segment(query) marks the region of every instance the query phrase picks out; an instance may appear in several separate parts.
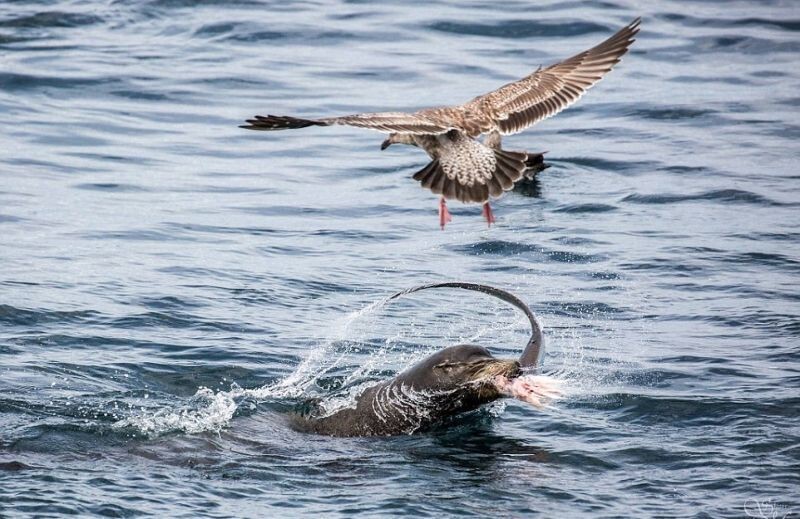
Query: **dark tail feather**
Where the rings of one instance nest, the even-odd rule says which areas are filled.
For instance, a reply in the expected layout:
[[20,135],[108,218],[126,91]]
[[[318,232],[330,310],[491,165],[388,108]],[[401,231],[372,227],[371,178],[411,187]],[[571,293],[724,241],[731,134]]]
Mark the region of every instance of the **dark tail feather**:
[[491,178],[484,183],[477,182],[472,185],[461,184],[455,179],[449,178],[444,171],[438,159],[435,159],[418,172],[413,175],[413,179],[419,181],[422,187],[429,189],[436,194],[441,195],[447,199],[456,199],[462,202],[484,203],[489,200],[490,196],[498,197],[505,191],[513,189],[515,182],[521,179],[527,167],[528,154],[521,152],[516,152],[497,149],[494,150],[496,162],[495,170]]
[[484,184],[476,184],[469,186],[461,184],[447,176],[441,166],[438,159],[434,159],[422,169],[413,175],[413,179],[419,181],[422,187],[429,189],[434,193],[440,195],[449,200],[455,199],[466,203],[470,202],[483,203],[489,199],[489,187]]
[[489,180],[488,185],[490,197],[491,196],[496,198],[499,197],[503,194],[503,189],[501,184],[497,178],[494,177]]
[[438,170],[440,170],[438,159],[435,159],[424,167],[424,168],[413,175],[413,179],[421,182],[422,187],[429,188],[431,187],[434,176],[436,176]]
[[322,121],[298,118],[287,116],[273,116],[275,115],[261,116],[257,115],[252,119],[247,120],[248,125],[240,125],[240,128],[251,129],[249,130],[271,131],[289,129],[297,129],[312,126],[326,126],[329,124]]
[[450,186],[451,182],[447,177],[440,165],[438,159],[434,159],[422,169],[413,175],[413,179],[419,181],[422,187],[429,189],[434,193],[450,198],[454,196],[455,190],[453,186]]
[[526,168],[524,175],[528,180],[532,180],[537,174],[551,166],[548,164],[544,163],[544,153],[532,154],[528,154],[525,163]]
[[499,149],[494,150],[496,162],[496,167],[494,177],[499,183],[504,191],[511,190],[515,182],[521,178],[526,168],[525,162],[527,158],[527,154],[519,152],[506,151]]
[[531,326],[531,336],[522,353],[519,361],[523,368],[535,368],[539,365],[544,349],[544,337],[541,326],[530,308],[520,299],[507,291],[491,286],[473,283],[459,282],[446,282],[423,285],[407,289],[388,297],[385,301],[385,304],[392,300],[411,293],[432,288],[457,288],[480,292],[493,296],[513,305],[522,311],[528,319]]

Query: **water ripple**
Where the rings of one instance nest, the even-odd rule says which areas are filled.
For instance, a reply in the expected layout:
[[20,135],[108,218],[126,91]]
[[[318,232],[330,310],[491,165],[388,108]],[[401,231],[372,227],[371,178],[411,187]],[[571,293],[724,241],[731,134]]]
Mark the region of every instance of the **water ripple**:
[[563,37],[599,33],[607,34],[611,28],[599,24],[574,22],[559,24],[546,23],[528,20],[518,20],[514,19],[491,24],[463,23],[439,21],[429,25],[430,29],[447,33],[518,39],[520,38],[547,37],[554,36]]
[[641,204],[669,204],[693,201],[712,201],[722,203],[753,204],[754,205],[778,207],[783,206],[794,206],[794,203],[782,203],[752,192],[734,189],[722,189],[693,194],[664,194],[652,195],[632,194],[621,199],[621,202],[629,202]]

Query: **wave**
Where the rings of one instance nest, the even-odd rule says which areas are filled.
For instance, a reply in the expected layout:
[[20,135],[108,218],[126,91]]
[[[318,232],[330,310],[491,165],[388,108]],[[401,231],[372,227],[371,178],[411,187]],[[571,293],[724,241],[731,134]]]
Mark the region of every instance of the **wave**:
[[795,206],[795,203],[784,203],[773,200],[769,198],[749,191],[734,189],[722,189],[693,194],[654,194],[646,195],[635,193],[625,197],[620,201],[641,204],[668,204],[697,201],[707,201],[758,205],[772,207]]
[[24,15],[3,20],[0,20],[0,27],[24,28],[29,29],[59,27],[78,27],[103,23],[104,19],[96,15],[70,12],[50,11],[28,15]]
[[428,28],[435,31],[455,34],[507,38],[562,37],[576,36],[590,34],[607,34],[613,32],[616,28],[588,22],[552,23],[529,20],[512,19],[492,24],[488,24],[441,21],[430,24]]

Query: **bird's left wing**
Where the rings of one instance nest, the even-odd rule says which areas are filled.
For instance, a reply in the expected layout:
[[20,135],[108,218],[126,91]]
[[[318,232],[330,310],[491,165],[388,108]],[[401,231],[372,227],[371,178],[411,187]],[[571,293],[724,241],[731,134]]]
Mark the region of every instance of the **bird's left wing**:
[[247,129],[267,131],[301,128],[311,126],[345,125],[373,130],[386,133],[425,134],[438,134],[445,133],[453,128],[426,117],[421,113],[387,112],[367,113],[316,119],[305,119],[288,116],[256,116],[245,121],[249,124],[240,126]]

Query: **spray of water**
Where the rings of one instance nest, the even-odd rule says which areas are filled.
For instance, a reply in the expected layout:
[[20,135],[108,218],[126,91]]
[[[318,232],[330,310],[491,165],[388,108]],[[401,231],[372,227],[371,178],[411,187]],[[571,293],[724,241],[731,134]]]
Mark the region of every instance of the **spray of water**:
[[[244,389],[234,383],[228,391],[216,391],[202,386],[188,402],[177,407],[164,408],[156,410],[141,408],[134,415],[115,421],[113,428],[121,430],[132,430],[136,433],[152,437],[175,432],[193,433],[210,432],[219,432],[229,423],[243,400],[267,401],[272,400],[300,398],[308,395],[312,386],[323,376],[339,367],[348,356],[351,348],[339,346],[349,344],[346,339],[352,335],[351,328],[354,323],[363,317],[371,314],[385,304],[383,299],[348,315],[335,324],[329,337],[314,348],[290,375],[274,383],[252,389]],[[348,401],[346,397],[341,399],[343,406]],[[350,391],[350,400],[356,395]]]
[[[513,351],[509,345],[520,345],[520,331],[527,329],[527,320],[518,316],[509,319],[500,317],[509,310],[504,305],[484,306],[481,311],[492,318],[480,326],[472,315],[447,320],[447,330],[437,329],[438,342],[424,347],[418,344],[431,339],[423,336],[431,331],[429,327],[406,324],[378,343],[369,344],[367,338],[373,333],[374,321],[370,319],[388,302],[385,298],[349,314],[335,323],[328,337],[315,346],[293,372],[284,378],[259,388],[245,389],[233,383],[228,391],[216,391],[201,387],[189,401],[179,406],[155,410],[143,409],[114,423],[116,429],[132,429],[135,433],[153,436],[174,432],[194,433],[219,432],[228,425],[242,402],[302,399],[321,395],[318,381],[347,367],[347,374],[340,377],[339,390],[324,395],[321,412],[327,414],[354,404],[356,397],[373,383],[386,366],[407,366],[447,344],[469,343],[492,344]],[[558,348],[556,357],[548,361],[547,374],[560,385],[566,396],[596,383],[586,378],[586,358],[583,342],[573,330],[571,335],[562,334],[553,342],[565,344],[567,348]],[[491,414],[502,413],[506,404],[491,405]]]

